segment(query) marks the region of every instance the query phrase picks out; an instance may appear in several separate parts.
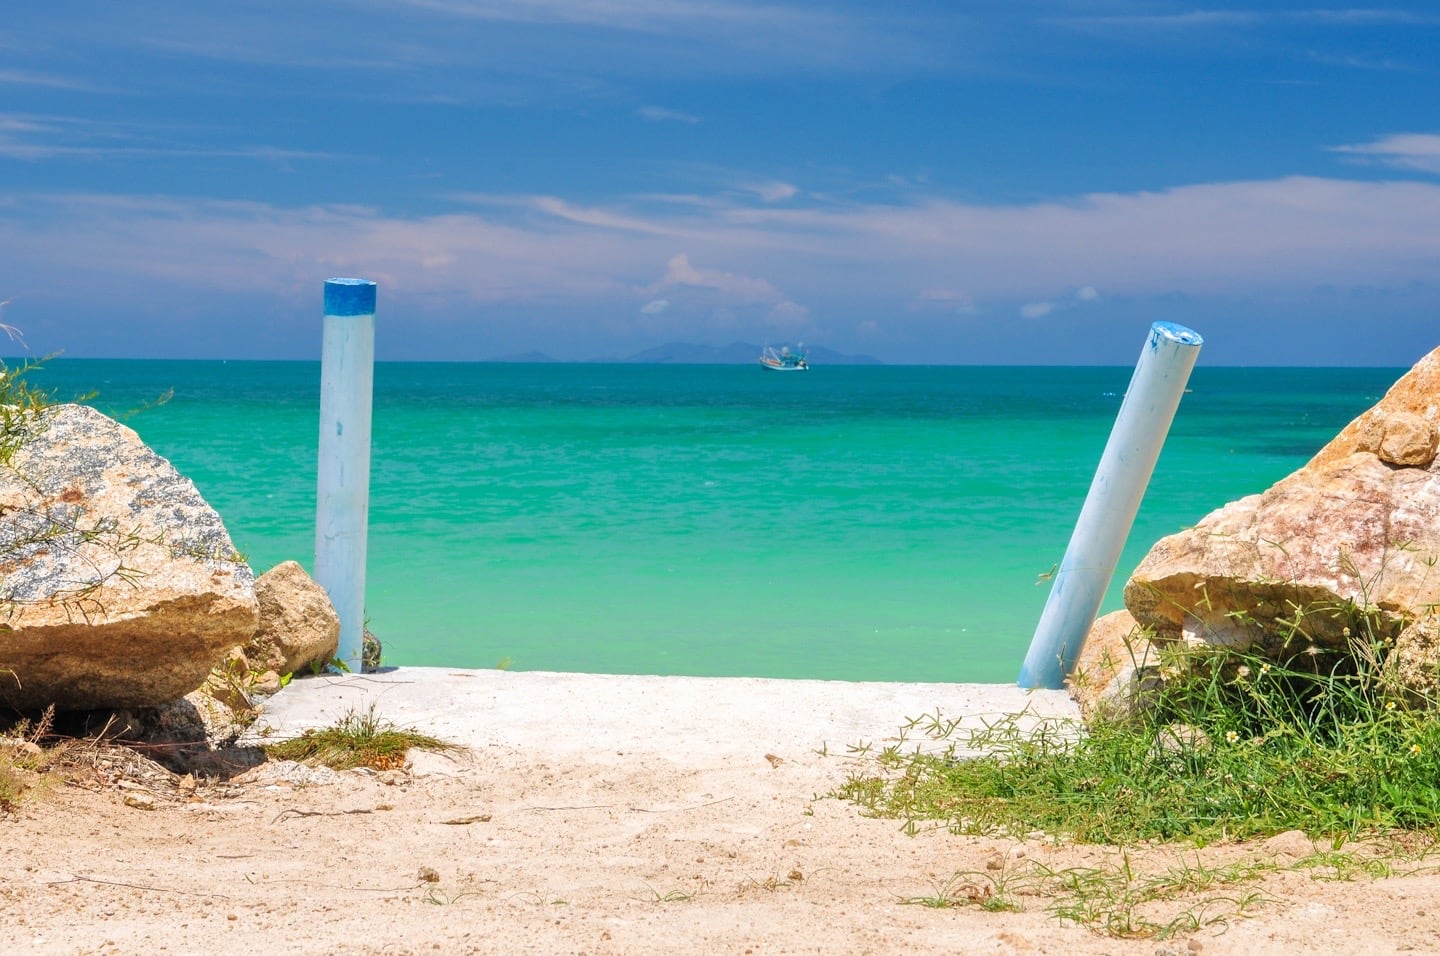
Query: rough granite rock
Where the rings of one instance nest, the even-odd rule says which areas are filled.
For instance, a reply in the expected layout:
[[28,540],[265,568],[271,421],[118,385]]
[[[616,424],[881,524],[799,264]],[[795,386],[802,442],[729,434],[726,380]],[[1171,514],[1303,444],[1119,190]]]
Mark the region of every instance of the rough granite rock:
[[28,712],[52,704],[61,710],[159,706],[197,689],[231,648],[245,643],[257,627],[253,573],[236,552],[218,514],[204,502],[194,486],[127,428],[86,406],[60,404],[40,413],[26,439],[0,469],[0,707]]
[[[1440,601],[1440,471],[1435,454],[1440,421],[1440,352],[1437,348],[1400,379],[1375,406],[1360,415],[1306,465],[1262,493],[1226,505],[1187,530],[1158,541],[1133,574],[1125,587],[1125,607],[1162,642],[1184,639],[1195,644],[1236,646],[1279,657],[1313,648],[1349,654],[1358,611],[1368,610],[1373,638],[1391,642]],[[1434,681],[1437,640],[1418,631],[1402,642],[1391,660],[1411,690]],[[1284,646],[1283,636],[1299,608],[1304,614],[1303,628]]]
[[326,593],[296,561],[284,561],[256,579],[255,591],[259,606],[259,628],[244,650],[252,671],[272,670],[282,675],[300,672],[314,663],[324,664],[335,658],[340,632],[340,621]]

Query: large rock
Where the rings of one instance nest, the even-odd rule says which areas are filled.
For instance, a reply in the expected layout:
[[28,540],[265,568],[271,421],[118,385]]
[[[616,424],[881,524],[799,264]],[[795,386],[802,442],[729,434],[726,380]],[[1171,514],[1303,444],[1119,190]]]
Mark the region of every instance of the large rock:
[[285,561],[259,577],[254,584],[260,613],[258,630],[245,648],[245,655],[252,670],[272,670],[279,674],[297,673],[313,664],[327,665],[336,655],[341,627],[339,619],[325,590],[315,583],[300,564],[294,561]]
[[257,611],[252,571],[237,554],[218,514],[204,502],[192,483],[142,443],[133,431],[87,407],[63,404],[44,411],[28,425],[27,434],[0,471],[0,707],[31,711],[52,704],[62,710],[154,706],[180,698],[199,687],[231,648],[245,643],[256,629]]
[[[1356,640],[1388,644],[1440,602],[1440,471],[1435,458],[1440,421],[1440,350],[1435,350],[1396,383],[1379,403],[1358,417],[1304,467],[1264,492],[1226,505],[1187,530],[1157,542],[1124,588],[1127,609],[1162,642],[1185,639],[1195,643],[1240,647],[1279,657],[1312,649],[1350,653]],[[1405,642],[1395,660],[1411,676],[1434,672],[1433,650],[1437,642],[1426,631]]]
[[1067,682],[1071,696],[1080,707],[1082,718],[1088,723],[1101,719],[1126,720],[1143,709],[1145,694],[1158,688],[1160,681],[1159,651],[1152,646],[1148,636],[1127,610],[1119,610],[1103,616],[1093,623]]

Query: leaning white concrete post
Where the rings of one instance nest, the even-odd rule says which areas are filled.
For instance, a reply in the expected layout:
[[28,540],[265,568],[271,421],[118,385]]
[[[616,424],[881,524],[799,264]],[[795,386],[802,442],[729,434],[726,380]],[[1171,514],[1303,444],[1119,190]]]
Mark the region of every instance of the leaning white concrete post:
[[1157,322],[1152,326],[1085,501],[1018,678],[1020,687],[1058,689],[1075,663],[1110,582],[1203,341],[1197,332],[1173,323]]
[[354,674],[362,671],[374,346],[376,283],[363,279],[338,278],[325,281],[321,382],[316,538],[315,579],[328,593],[342,625],[337,656]]

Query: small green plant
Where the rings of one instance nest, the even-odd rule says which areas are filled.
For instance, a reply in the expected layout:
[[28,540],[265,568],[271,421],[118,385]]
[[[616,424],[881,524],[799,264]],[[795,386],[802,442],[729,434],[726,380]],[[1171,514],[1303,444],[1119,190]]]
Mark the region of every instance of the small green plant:
[[338,657],[331,657],[327,659],[317,659],[309,662],[308,667],[312,676],[317,676],[332,671],[339,673],[350,673],[350,667],[344,660]]
[[1161,872],[1144,874],[1134,865],[1129,854],[1123,851],[1114,864],[1056,869],[1035,861],[1008,862],[995,872],[959,871],[942,883],[934,884],[930,893],[903,899],[903,903],[934,908],[976,908],[990,912],[1026,910],[1023,900],[1036,900],[1052,915],[1112,937],[1165,939],[1244,915],[1270,900],[1262,893],[1242,886],[1275,869],[1274,865],[1246,863],[1214,868],[1184,861]]
[[416,731],[400,729],[379,717],[372,706],[364,713],[348,712],[336,725],[316,730],[307,730],[301,736],[284,741],[264,745],[265,753],[273,759],[293,760],[340,769],[367,767],[375,769],[396,769],[404,766],[407,751],[413,748],[435,751],[458,749],[453,745]]
[[449,891],[433,886],[429,886],[423,898],[426,903],[438,906],[444,906],[453,905],[469,897],[479,897],[479,893],[475,891]]
[[[1186,840],[1201,844],[1223,839],[1264,837],[1292,829],[1351,838],[1368,832],[1440,829],[1440,717],[1433,702],[1398,692],[1386,675],[1387,636],[1377,630],[1373,609],[1360,604],[1290,609],[1289,655],[1269,659],[1225,647],[1161,659],[1168,677],[1139,715],[1125,720],[1097,720],[1082,735],[1072,723],[1051,721],[1029,726],[1011,717],[970,733],[939,719],[911,725],[929,738],[929,746],[908,754],[892,746],[877,756],[879,771],[854,774],[839,793],[877,814],[899,817],[912,828],[937,822],[959,833],[1021,834],[1036,830],[1083,842],[1127,844],[1142,840]],[[1302,638],[1318,616],[1352,640],[1348,653],[1326,650]]]
[[695,899],[695,895],[676,888],[663,893],[646,883],[647,896],[633,898],[639,902],[656,903],[664,904],[682,902],[690,902]]
[[1271,863],[1240,863],[1214,868],[1186,860],[1157,873],[1143,874],[1134,864],[1129,853],[1122,850],[1117,863],[1109,866],[1055,870],[1035,864],[1037,892],[1051,900],[1046,909],[1063,921],[1075,922],[1112,937],[1167,939],[1246,915],[1272,900],[1262,892],[1241,888],[1277,868]]
[[54,712],[53,707],[45,710],[37,720],[22,719],[0,734],[5,740],[0,745],[0,814],[12,812],[18,807],[31,787],[35,775],[46,771],[54,755],[39,745],[51,734]]
[[972,906],[988,912],[1019,911],[1023,909],[1007,891],[1007,880],[1005,876],[978,872],[960,871],[942,883],[933,885],[933,892],[927,895],[905,898],[903,903],[934,908],[955,908]]
[[[27,378],[28,374],[42,366],[47,358],[36,360],[27,359],[15,366],[9,366],[0,360],[0,464],[8,464],[15,451],[34,433],[39,414],[54,401],[49,393],[32,385]],[[19,332],[14,327],[0,323],[0,331],[13,341],[20,340]]]
[[249,726],[259,717],[259,711],[255,704],[255,689],[259,676],[248,670],[242,659],[232,656],[212,668],[204,686],[209,695],[228,707],[242,726]]

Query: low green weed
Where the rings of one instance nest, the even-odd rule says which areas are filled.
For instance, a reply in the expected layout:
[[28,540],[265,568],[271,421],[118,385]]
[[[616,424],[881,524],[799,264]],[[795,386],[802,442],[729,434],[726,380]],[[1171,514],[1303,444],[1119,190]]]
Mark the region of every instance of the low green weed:
[[1078,924],[1112,937],[1163,939],[1196,931],[1247,914],[1270,900],[1263,893],[1245,886],[1276,868],[1272,865],[1245,863],[1213,868],[1185,860],[1159,873],[1143,874],[1132,864],[1129,854],[1121,853],[1117,863],[1091,867],[1052,868],[1034,860],[1008,863],[997,872],[961,871],[933,887],[933,893],[902,899],[903,903],[934,908],[976,908],[990,912],[1025,910],[1024,899],[1036,899],[1044,909],[1062,921]]
[[1385,644],[1379,640],[1343,654],[1303,644],[1293,657],[1276,662],[1224,648],[1167,665],[1169,677],[1141,715],[1126,720],[1096,722],[1081,733],[1070,723],[1048,722],[1032,728],[1011,717],[973,732],[937,719],[919,727],[931,740],[911,754],[893,746],[878,756],[879,770],[854,774],[839,793],[876,814],[901,818],[912,828],[936,823],[961,833],[1022,835],[1034,831],[1081,842],[1127,844],[1145,840],[1186,840],[1201,844],[1217,840],[1263,837],[1293,829],[1347,839],[1365,833],[1436,830],[1440,816],[1440,719],[1433,704],[1394,690],[1385,678]]
[[377,716],[373,705],[364,713],[349,712],[336,725],[316,730],[308,730],[298,737],[264,746],[266,754],[273,759],[292,760],[321,765],[336,769],[349,769],[362,766],[377,769],[395,769],[404,766],[406,752],[413,748],[435,751],[456,750],[454,745],[414,731],[400,729]]
[[54,759],[54,752],[41,748],[41,744],[51,733],[54,715],[54,708],[48,708],[36,721],[22,719],[2,731],[5,743],[0,743],[0,813],[14,812],[32,787],[38,775],[46,771]]

